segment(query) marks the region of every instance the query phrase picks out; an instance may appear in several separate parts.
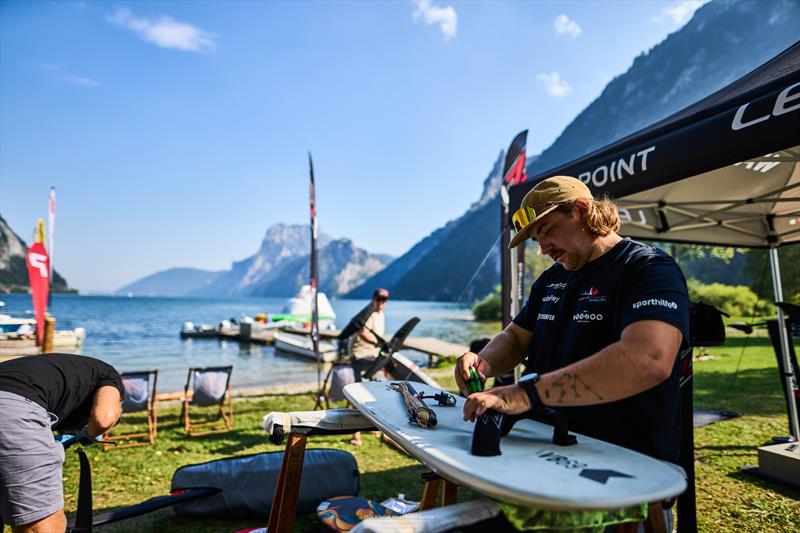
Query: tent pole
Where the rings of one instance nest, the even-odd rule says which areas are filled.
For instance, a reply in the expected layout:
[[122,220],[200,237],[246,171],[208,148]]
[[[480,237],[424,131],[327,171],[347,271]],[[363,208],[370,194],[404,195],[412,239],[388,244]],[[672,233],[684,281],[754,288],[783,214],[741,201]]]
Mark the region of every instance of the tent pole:
[[[800,426],[798,423],[798,416],[796,402],[793,396],[794,384],[796,378],[790,358],[789,341],[786,325],[784,310],[779,306],[777,307],[778,321],[778,327],[780,342],[781,354],[780,354],[784,367],[784,375],[782,376],[786,383],[786,388],[788,396],[790,427],[791,434],[796,440],[800,438]],[[779,266],[777,248],[770,247],[769,254],[775,302],[783,302],[780,270]]]

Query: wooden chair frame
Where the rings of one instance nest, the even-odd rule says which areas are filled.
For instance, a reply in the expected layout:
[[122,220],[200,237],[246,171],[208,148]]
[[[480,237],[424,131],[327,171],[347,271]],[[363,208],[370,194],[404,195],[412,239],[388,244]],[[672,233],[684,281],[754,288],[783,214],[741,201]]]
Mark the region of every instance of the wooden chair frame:
[[[115,433],[112,437],[112,431],[107,432],[104,437],[103,451],[107,451],[111,450],[142,446],[153,445],[157,436],[157,431],[158,415],[157,386],[158,370],[146,370],[144,371],[127,372],[120,374],[123,380],[128,377],[148,375],[148,391],[147,406],[145,410],[147,418],[148,431],[144,432],[122,433]],[[147,441],[118,444],[121,441],[132,439],[140,439],[147,436]]]
[[[185,429],[190,436],[199,436],[229,432],[233,428],[234,422],[231,385],[231,379],[233,367],[234,366],[211,367],[190,367],[187,377],[184,393],[181,417],[183,418]],[[200,423],[192,423],[190,415],[190,397],[189,393],[193,376],[199,372],[227,372],[226,390],[218,405],[218,419]],[[220,425],[221,422],[225,427],[198,432],[195,429]],[[225,405],[227,402],[227,411]]]

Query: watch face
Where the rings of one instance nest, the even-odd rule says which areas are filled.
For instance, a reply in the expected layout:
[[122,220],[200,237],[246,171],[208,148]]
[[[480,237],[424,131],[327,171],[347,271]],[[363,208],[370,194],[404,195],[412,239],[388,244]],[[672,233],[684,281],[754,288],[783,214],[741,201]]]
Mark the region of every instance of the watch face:
[[541,376],[537,373],[532,373],[521,377],[519,381],[520,384],[527,383],[535,383],[539,381],[540,377]]

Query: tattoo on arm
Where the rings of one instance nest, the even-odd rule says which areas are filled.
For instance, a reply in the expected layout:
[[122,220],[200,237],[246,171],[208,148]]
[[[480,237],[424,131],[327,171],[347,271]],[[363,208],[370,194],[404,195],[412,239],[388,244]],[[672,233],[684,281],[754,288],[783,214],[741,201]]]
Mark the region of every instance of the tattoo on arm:
[[[566,372],[564,375],[551,384],[552,388],[560,390],[556,402],[560,404],[563,403],[566,397],[568,388],[572,390],[573,397],[577,399],[581,397],[581,391],[583,390],[593,395],[596,400],[603,401],[604,397],[594,390],[575,372]],[[549,391],[545,391],[546,397],[549,397]]]

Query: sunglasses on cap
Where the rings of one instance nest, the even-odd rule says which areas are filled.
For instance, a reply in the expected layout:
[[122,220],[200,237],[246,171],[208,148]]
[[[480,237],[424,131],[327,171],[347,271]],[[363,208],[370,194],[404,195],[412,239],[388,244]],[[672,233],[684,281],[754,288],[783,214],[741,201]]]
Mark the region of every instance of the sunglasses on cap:
[[528,206],[520,207],[513,215],[512,220],[515,231],[518,233],[522,231],[527,227],[545,215],[549,213],[565,202],[551,202],[543,205],[538,213],[532,206]]
[[518,233],[527,227],[532,221],[536,220],[537,215],[535,209],[530,206],[525,206],[519,208],[513,215],[512,219],[515,230]]

